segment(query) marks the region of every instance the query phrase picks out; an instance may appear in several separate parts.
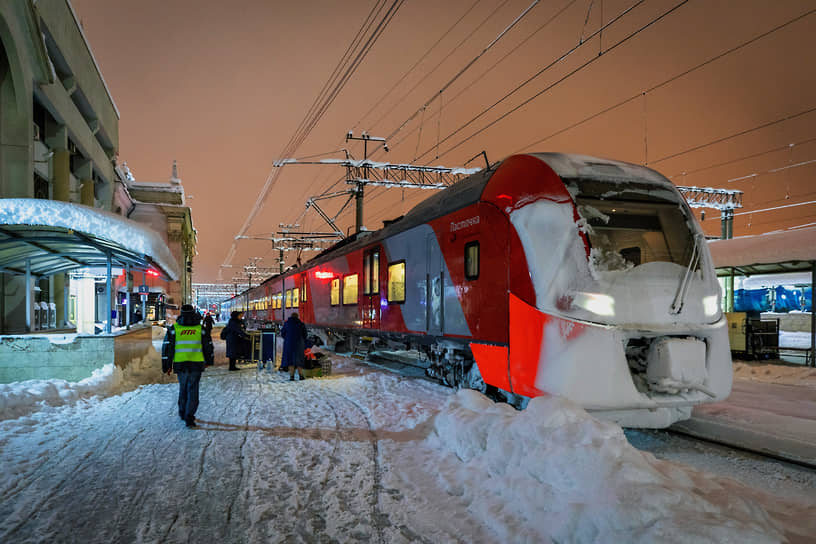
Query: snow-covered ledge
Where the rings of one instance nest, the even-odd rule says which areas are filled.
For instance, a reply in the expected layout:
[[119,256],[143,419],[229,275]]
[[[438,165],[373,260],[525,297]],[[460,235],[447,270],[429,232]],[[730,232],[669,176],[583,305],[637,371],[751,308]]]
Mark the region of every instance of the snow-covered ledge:
[[30,380],[62,379],[73,382],[82,380],[91,376],[95,370],[111,363],[122,369],[126,368],[131,361],[141,358],[153,348],[151,329],[145,326],[108,334],[93,335],[63,334],[0,335],[0,383],[9,383]]

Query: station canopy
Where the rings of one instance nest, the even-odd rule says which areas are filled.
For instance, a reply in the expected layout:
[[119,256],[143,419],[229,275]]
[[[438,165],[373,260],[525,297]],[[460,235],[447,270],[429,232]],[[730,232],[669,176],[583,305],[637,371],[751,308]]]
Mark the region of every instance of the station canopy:
[[107,266],[109,256],[112,266],[120,267],[130,266],[134,270],[155,270],[171,280],[178,279],[181,270],[165,243],[155,231],[141,224],[118,215],[79,204],[39,199],[0,199],[0,272],[18,275],[26,274],[27,269],[32,275],[43,277],[81,268]]
[[791,230],[772,232],[755,236],[746,236],[723,240],[716,240],[708,242],[713,262],[719,276],[729,275],[732,269],[742,275],[769,274],[812,270],[816,261],[816,227],[805,227]]

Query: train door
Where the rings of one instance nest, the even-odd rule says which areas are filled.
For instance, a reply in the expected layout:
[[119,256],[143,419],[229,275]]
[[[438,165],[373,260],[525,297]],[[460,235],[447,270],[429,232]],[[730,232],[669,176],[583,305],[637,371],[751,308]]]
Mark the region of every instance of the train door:
[[427,334],[432,335],[442,335],[444,324],[443,300],[444,286],[444,277],[441,253],[436,235],[432,233],[426,237],[426,315]]
[[363,321],[363,327],[370,329],[379,329],[380,325],[380,308],[381,295],[380,288],[381,284],[380,277],[380,259],[381,251],[379,246],[373,249],[367,250],[364,254],[364,258],[363,299],[362,303]]

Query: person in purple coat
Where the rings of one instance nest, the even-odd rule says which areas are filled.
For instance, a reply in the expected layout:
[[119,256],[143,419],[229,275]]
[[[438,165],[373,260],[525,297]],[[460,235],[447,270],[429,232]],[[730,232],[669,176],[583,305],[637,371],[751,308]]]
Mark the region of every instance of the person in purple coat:
[[284,341],[281,366],[287,366],[289,371],[290,381],[295,381],[294,375],[296,368],[302,369],[299,372],[299,379],[304,379],[302,370],[304,366],[304,356],[307,331],[297,312],[293,312],[283,326],[281,333]]

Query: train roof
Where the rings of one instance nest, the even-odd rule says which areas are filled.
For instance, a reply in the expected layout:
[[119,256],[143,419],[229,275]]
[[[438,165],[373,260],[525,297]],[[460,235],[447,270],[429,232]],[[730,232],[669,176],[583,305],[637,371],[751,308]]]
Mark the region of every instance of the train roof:
[[606,181],[630,181],[634,179],[644,180],[665,188],[674,189],[673,183],[656,171],[645,166],[608,159],[576,154],[555,153],[550,152],[546,153],[532,153],[532,155],[540,159],[552,168],[563,179],[588,178]]

